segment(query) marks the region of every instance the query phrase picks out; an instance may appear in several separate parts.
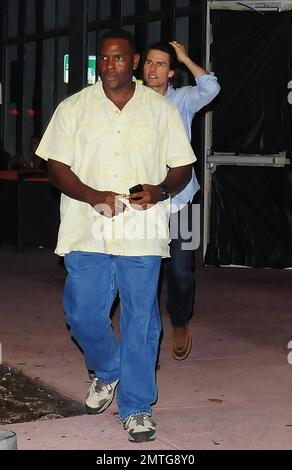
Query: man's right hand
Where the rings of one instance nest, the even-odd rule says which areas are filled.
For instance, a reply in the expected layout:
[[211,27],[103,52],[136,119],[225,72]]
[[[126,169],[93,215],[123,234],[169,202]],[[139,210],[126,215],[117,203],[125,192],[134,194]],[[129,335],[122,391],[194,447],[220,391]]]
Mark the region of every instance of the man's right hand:
[[99,191],[83,183],[75,173],[71,170],[70,166],[54,160],[50,158],[48,164],[50,181],[54,185],[63,193],[72,198],[89,204],[99,213],[104,216],[111,218],[125,211],[127,206],[121,200],[125,195],[116,193],[111,191]]
[[111,218],[118,215],[126,210],[127,206],[123,203],[122,199],[125,195],[109,191],[97,191],[97,202],[92,205],[95,211],[104,216],[108,218]]

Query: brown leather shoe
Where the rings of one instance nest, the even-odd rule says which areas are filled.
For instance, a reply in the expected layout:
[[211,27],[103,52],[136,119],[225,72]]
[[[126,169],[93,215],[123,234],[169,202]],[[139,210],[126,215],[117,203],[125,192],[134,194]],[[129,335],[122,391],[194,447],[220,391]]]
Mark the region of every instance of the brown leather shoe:
[[189,354],[191,350],[192,344],[192,337],[187,324],[186,326],[182,327],[173,327],[173,334],[171,342],[171,351],[173,355],[176,360],[184,360]]

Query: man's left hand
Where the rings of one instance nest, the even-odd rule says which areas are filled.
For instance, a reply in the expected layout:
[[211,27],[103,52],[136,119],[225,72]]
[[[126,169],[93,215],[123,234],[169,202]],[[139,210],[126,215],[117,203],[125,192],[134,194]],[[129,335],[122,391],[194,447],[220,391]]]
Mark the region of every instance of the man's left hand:
[[162,200],[162,193],[161,188],[157,185],[143,184],[143,191],[131,194],[129,197],[129,201],[132,206],[138,210],[146,210],[150,208],[157,203]]

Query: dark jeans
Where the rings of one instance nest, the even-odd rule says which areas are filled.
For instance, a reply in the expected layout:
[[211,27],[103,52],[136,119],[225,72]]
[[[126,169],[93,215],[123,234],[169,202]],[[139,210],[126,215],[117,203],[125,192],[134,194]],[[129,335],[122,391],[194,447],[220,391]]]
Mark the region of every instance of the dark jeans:
[[182,212],[187,210],[189,215],[188,220],[188,230],[191,231],[192,227],[192,221],[191,212],[192,204],[188,204],[188,206],[178,213],[178,232],[176,237],[172,239],[170,246],[170,253],[171,257],[165,260],[164,268],[166,275],[168,292],[167,305],[167,309],[170,315],[171,322],[173,326],[185,326],[192,316],[195,291],[195,254],[194,250],[189,250],[183,249],[182,245],[186,243],[186,239],[182,237],[180,228],[182,221]]

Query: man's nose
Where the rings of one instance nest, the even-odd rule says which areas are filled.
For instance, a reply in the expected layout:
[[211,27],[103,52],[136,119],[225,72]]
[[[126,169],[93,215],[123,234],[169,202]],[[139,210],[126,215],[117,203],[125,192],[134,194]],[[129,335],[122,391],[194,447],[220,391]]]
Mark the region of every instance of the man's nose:
[[150,72],[154,72],[156,69],[156,65],[153,63],[151,63],[150,66]]
[[111,68],[111,69],[115,67],[115,59],[114,57],[110,57],[109,59],[108,57],[107,64],[107,68]]

